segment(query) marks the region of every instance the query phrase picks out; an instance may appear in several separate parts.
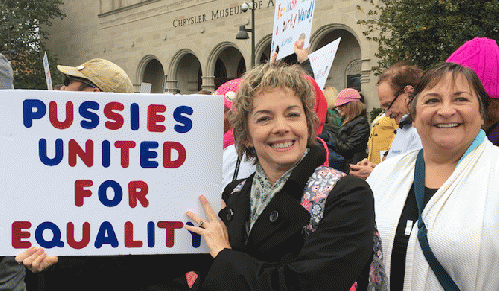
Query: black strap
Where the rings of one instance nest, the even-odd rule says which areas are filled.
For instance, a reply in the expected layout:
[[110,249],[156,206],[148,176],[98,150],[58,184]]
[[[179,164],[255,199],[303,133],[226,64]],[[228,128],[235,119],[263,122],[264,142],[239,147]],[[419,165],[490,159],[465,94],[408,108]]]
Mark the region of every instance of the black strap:
[[238,156],[236,163],[235,169],[232,180],[233,181],[237,179],[238,174],[241,161],[241,157]]
[[457,285],[439,262],[435,256],[429,245],[426,226],[423,221],[422,214],[424,207],[424,198],[425,176],[425,164],[423,156],[423,150],[420,150],[417,157],[414,174],[414,190],[419,214],[418,223],[418,232],[417,236],[424,255],[431,268],[444,290],[455,291],[459,291],[460,290]]

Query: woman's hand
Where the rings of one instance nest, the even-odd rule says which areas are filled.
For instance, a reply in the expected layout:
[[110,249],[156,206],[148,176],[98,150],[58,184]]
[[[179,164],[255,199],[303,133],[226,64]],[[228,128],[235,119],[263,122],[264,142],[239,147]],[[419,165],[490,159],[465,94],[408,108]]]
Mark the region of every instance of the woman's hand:
[[300,39],[296,41],[294,45],[294,52],[295,52],[297,56],[297,60],[300,64],[308,59],[308,54],[309,48],[304,49],[305,40],[304,39]]
[[28,269],[35,273],[42,271],[54,264],[58,262],[58,256],[48,256],[44,249],[40,247],[31,247],[18,254],[15,258],[16,262],[24,264]]
[[377,165],[373,163],[366,159],[365,159],[355,164],[357,165],[350,165],[350,174],[354,176],[362,179],[365,180],[369,177],[371,173],[376,166]]
[[[198,234],[203,236],[210,250],[210,254],[215,258],[219,252],[226,248],[231,249],[229,241],[227,229],[224,223],[220,221],[215,213],[211,207],[207,199],[201,194],[199,198],[203,206],[208,218],[208,220],[201,219],[200,217],[190,211],[186,212],[187,216],[195,222],[201,226],[198,227],[186,225],[185,224],[185,228],[190,231]],[[225,204],[222,200],[222,208],[225,208]]]

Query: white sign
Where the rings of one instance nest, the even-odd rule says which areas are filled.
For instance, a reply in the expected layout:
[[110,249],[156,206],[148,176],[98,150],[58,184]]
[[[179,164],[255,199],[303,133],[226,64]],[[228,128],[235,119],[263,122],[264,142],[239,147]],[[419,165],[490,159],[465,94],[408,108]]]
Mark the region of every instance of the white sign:
[[309,55],[309,59],[313,70],[315,79],[319,86],[323,89],[327,80],[333,62],[341,39],[341,37]]
[[143,82],[142,81],[140,89],[140,93],[151,93],[152,84]]
[[305,40],[304,48],[308,47],[312,28],[312,23],[315,6],[315,0],[277,0],[275,5],[274,20],[274,24],[272,37],[271,54],[277,51],[278,52],[277,59],[278,60],[294,53],[294,43],[301,38]]
[[208,252],[208,248],[199,235],[191,233],[183,227],[191,220],[184,214],[188,209],[201,216],[206,217],[198,198],[203,193],[217,212],[220,208],[222,176],[223,96],[186,96],[45,91],[0,90],[0,123],[0,168],[1,194],[0,255],[15,255],[32,245],[45,247],[49,255],[94,255],[191,253]]
[[49,90],[53,90],[51,74],[50,73],[49,63],[48,58],[46,53],[45,51],[43,59],[43,63],[45,74],[46,82],[48,91]]

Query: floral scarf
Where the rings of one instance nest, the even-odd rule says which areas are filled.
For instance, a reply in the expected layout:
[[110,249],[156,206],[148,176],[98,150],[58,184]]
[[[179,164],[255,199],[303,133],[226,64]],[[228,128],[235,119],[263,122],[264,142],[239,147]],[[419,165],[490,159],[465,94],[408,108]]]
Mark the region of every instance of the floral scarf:
[[250,220],[247,222],[246,227],[248,234],[249,234],[255,222],[274,196],[277,193],[283,188],[286,182],[290,176],[295,167],[302,161],[309,151],[308,147],[304,153],[299,162],[286,172],[278,179],[274,185],[271,183],[261,165],[257,162],[255,175],[252,183],[250,195]]

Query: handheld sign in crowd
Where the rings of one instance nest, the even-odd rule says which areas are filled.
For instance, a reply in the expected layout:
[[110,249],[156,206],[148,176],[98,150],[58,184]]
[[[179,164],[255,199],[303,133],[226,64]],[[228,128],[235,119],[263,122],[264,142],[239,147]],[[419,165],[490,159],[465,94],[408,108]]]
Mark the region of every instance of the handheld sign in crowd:
[[44,68],[47,87],[48,90],[52,90],[52,78],[51,78],[49,62],[48,59],[46,51],[42,60]]
[[309,59],[314,73],[315,79],[321,89],[323,89],[327,80],[330,71],[341,39],[341,37],[309,55]]
[[294,53],[294,43],[300,39],[304,39],[305,43],[304,47],[308,47],[312,28],[312,23],[315,6],[315,0],[279,0],[275,3],[274,22],[271,49],[271,53],[278,52],[277,59],[278,60]]
[[0,118],[2,126],[0,130],[0,176],[2,183],[1,196],[0,255],[14,255],[31,246],[43,246],[49,255],[95,255],[188,253],[209,252],[200,236],[185,229],[183,225],[191,223],[185,212],[189,210],[205,218],[204,211],[197,197],[203,193],[216,211],[220,210],[223,120],[223,99],[219,96],[182,96],[143,94],[126,94],[47,91],[0,90]]

